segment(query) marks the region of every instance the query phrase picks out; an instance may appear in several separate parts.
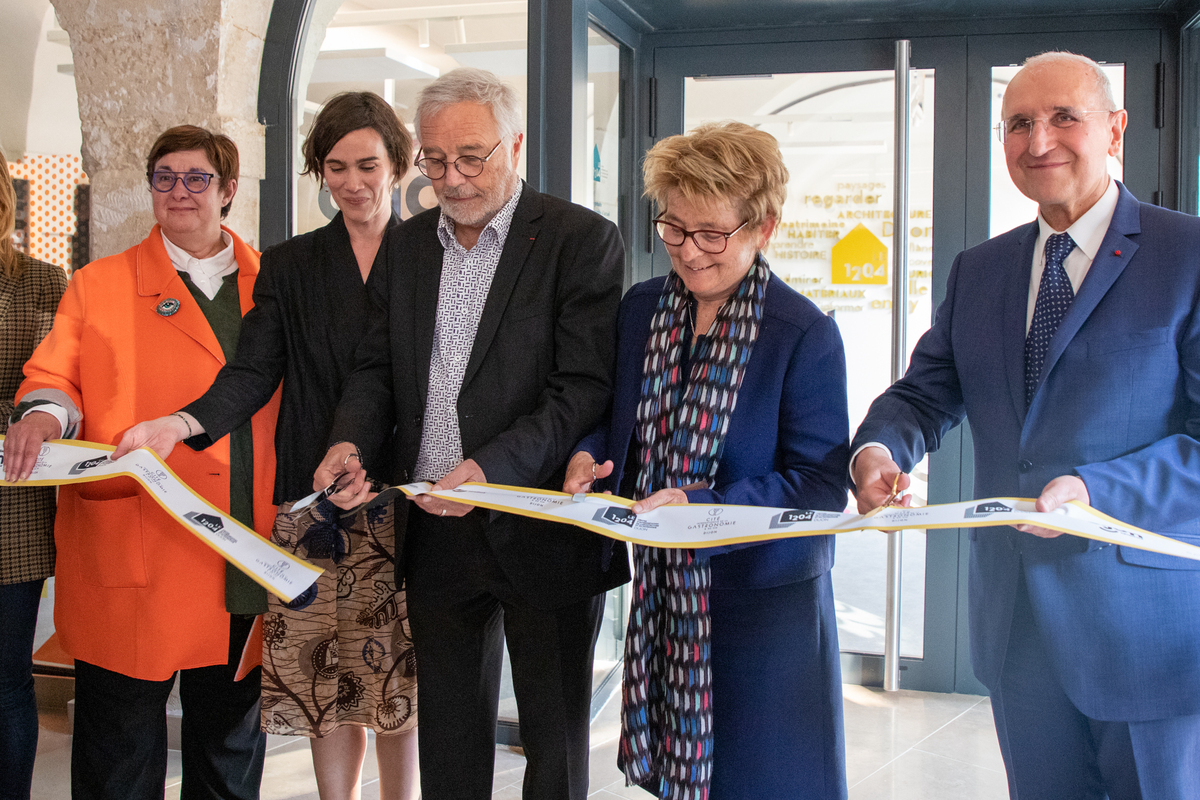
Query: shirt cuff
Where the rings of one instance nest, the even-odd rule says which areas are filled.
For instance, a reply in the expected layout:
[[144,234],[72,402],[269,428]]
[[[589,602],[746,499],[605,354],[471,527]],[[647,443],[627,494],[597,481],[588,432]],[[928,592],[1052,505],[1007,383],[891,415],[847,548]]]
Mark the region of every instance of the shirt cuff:
[[[64,410],[66,414],[66,423],[63,427],[60,438],[67,439],[72,439],[78,436],[82,415],[72,398],[62,390],[46,388],[31,391],[22,396],[20,401],[16,406],[10,420],[10,424],[23,417],[28,410],[34,407],[46,405],[54,405]],[[59,419],[61,426],[63,418],[55,416]]]
[[884,450],[890,459],[894,461],[890,449],[886,446],[877,442],[867,442],[856,449],[852,454],[849,460],[849,471],[852,484],[853,484],[853,467],[857,457],[863,450],[870,448],[878,448]]
[[66,409],[59,405],[47,402],[30,408],[23,413],[21,417],[23,419],[33,413],[38,412],[50,414],[59,422],[60,427],[60,431],[58,436],[51,438],[63,438],[63,432],[66,431],[68,423],[68,413]]

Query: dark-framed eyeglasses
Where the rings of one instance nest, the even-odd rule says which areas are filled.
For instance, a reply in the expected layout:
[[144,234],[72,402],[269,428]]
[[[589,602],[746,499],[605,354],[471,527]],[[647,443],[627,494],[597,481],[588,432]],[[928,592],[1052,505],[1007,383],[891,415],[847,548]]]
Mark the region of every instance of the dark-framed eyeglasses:
[[195,194],[203,193],[207,189],[214,174],[198,172],[176,172],[169,170],[161,169],[153,172],[150,177],[150,185],[156,192],[165,193],[172,191],[177,181],[182,181],[185,189],[189,192]]
[[712,230],[698,230],[692,231],[660,218],[653,220],[657,234],[669,246],[682,246],[687,238],[691,238],[698,249],[709,254],[719,254],[724,252],[727,247],[728,240],[748,225],[749,221],[744,222],[733,231],[727,232]]
[[1027,139],[1032,133],[1037,123],[1042,123],[1047,129],[1068,130],[1077,127],[1083,123],[1088,115],[1099,114],[1114,114],[1116,110],[1060,110],[1049,117],[1043,118],[1032,118],[1020,115],[1015,115],[1002,121],[995,126],[1000,142],[1005,144],[1009,138]]
[[[467,155],[461,156],[451,162],[457,171],[465,177],[478,177],[482,172],[485,164],[494,154],[503,142],[502,138],[485,157]],[[416,160],[415,164],[424,176],[434,180],[443,178],[448,168],[447,160],[428,157],[423,157]]]

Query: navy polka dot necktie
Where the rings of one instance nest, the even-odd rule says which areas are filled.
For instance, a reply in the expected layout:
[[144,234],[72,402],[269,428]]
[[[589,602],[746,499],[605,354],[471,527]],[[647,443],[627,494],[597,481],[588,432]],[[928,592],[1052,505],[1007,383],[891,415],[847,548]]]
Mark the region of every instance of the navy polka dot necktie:
[[1025,344],[1025,391],[1026,407],[1030,404],[1038,384],[1049,345],[1074,297],[1074,292],[1062,263],[1075,247],[1075,243],[1066,232],[1049,236],[1045,245],[1045,266],[1041,277],[1032,320]]

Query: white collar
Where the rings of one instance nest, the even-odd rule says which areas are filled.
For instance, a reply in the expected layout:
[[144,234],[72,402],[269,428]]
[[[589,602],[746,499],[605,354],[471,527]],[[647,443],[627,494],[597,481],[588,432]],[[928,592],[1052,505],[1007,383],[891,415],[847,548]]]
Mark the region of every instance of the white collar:
[[187,273],[195,286],[211,300],[215,297],[223,284],[223,277],[237,270],[238,266],[235,258],[232,237],[229,232],[221,229],[221,239],[225,247],[214,255],[204,259],[198,259],[173,243],[160,229],[165,248],[174,268],[178,271]]
[[[1095,258],[1111,223],[1119,197],[1119,192],[1116,180],[1109,178],[1108,186],[1098,201],[1066,230],[1070,235],[1076,246],[1080,250],[1088,257],[1089,262]],[[1039,241],[1044,242],[1050,235],[1057,233],[1039,213],[1038,219],[1039,227]]]

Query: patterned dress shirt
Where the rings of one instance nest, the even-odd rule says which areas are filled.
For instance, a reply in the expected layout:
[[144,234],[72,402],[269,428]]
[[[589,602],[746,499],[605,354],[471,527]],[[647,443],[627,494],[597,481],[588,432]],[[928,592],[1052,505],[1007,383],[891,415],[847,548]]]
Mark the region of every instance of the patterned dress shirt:
[[516,191],[482,231],[474,247],[468,250],[454,236],[454,222],[442,213],[436,230],[444,248],[421,444],[414,472],[414,480],[437,482],[464,460],[457,410],[457,402],[483,309],[509,230],[523,185],[519,182]]

